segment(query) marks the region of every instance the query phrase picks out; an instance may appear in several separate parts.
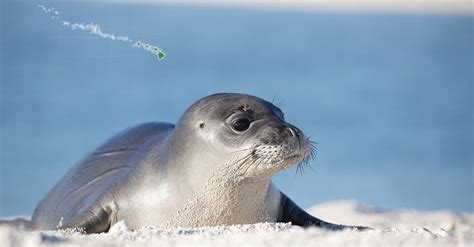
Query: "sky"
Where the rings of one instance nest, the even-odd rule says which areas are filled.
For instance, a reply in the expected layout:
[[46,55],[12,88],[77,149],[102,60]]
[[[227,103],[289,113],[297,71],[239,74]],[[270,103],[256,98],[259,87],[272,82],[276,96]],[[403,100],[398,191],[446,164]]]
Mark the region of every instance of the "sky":
[[200,5],[226,7],[263,8],[278,8],[304,10],[327,10],[368,11],[385,12],[408,13],[424,13],[447,14],[453,14],[472,15],[474,11],[472,1],[466,0],[384,0],[380,1],[368,0],[239,0],[241,1],[233,0],[140,0],[136,1],[126,0],[85,0],[85,2],[105,2],[118,3],[122,2],[145,3],[156,3],[178,5]]

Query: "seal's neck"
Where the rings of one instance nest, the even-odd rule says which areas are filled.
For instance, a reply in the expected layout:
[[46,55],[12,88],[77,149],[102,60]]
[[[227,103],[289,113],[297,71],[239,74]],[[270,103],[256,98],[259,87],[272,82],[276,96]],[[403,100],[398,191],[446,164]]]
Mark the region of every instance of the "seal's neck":
[[184,183],[190,184],[192,188],[203,187],[208,180],[210,175],[215,173],[215,171],[218,167],[222,167],[226,161],[225,153],[208,144],[202,143],[201,138],[194,137],[195,133],[190,132],[185,129],[180,129],[179,131],[175,129],[167,139],[165,147],[159,159],[164,159],[161,163],[170,167],[165,167],[166,172],[175,173],[175,175],[181,177]]
[[[162,162],[174,167],[166,171],[176,175],[183,182],[178,190],[185,200],[175,216],[170,218],[166,225],[175,226],[191,227],[221,225],[246,224],[276,220],[276,209],[271,207],[278,204],[274,201],[277,197],[271,182],[271,174],[250,177],[246,175],[246,170],[233,164],[231,159],[220,150],[215,150],[210,146],[192,142],[195,138],[178,137],[168,139],[173,141],[166,144],[171,152],[166,154],[167,162]],[[175,140],[187,140],[183,144]]]
[[[215,176],[208,181],[204,190],[205,195],[202,197],[208,200],[206,206],[219,213],[218,217],[216,223],[228,224],[248,224],[273,220],[266,207],[270,186],[270,178],[260,178],[246,179],[236,182],[235,180],[219,181],[215,178],[220,176]],[[216,219],[212,218],[211,221]]]
[[270,179],[248,181],[237,184],[222,180],[218,175],[210,178],[203,188],[199,191],[178,211],[178,215],[169,224],[191,227],[225,225],[244,224],[249,224],[261,222],[271,222],[276,220],[278,210],[272,207],[278,204],[273,201],[276,200],[273,186]]

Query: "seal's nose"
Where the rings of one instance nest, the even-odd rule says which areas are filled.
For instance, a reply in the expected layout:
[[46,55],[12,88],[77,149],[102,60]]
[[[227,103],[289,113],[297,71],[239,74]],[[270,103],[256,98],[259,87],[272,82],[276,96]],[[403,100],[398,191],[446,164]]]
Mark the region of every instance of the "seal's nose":
[[287,126],[287,128],[289,131],[292,137],[298,136],[297,135],[297,134],[295,130],[292,130],[294,129],[289,126]]
[[297,136],[297,133],[296,132],[291,126],[287,125],[282,125],[280,128],[281,133],[285,135],[286,136],[291,137],[295,138],[293,137]]
[[303,144],[301,139],[302,137],[300,133],[299,129],[294,126],[290,125],[286,125],[283,130],[289,138],[291,138],[293,143],[297,145],[297,148],[301,148]]

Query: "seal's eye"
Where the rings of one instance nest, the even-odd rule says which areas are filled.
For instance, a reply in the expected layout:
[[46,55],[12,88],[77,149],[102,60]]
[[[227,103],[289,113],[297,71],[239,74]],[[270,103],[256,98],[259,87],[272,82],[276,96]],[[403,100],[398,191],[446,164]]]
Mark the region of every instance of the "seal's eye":
[[244,131],[248,129],[250,125],[250,120],[246,118],[240,118],[232,124],[232,128],[237,131],[242,132],[240,131]]

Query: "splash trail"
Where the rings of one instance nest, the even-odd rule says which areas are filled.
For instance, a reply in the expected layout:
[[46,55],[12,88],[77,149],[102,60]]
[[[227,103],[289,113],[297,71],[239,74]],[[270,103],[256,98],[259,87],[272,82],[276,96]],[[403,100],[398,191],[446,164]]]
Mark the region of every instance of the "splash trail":
[[120,41],[124,42],[133,43],[132,47],[136,48],[140,48],[151,53],[155,54],[159,60],[163,60],[166,55],[162,50],[156,46],[140,41],[135,42],[127,36],[121,36],[109,33],[102,31],[101,27],[97,24],[92,23],[88,24],[74,22],[74,23],[66,20],[62,20],[60,16],[60,12],[53,8],[49,8],[43,5],[37,5],[43,12],[49,15],[51,19],[59,21],[61,25],[70,29],[73,30],[89,31],[90,34],[95,35],[107,39]]

